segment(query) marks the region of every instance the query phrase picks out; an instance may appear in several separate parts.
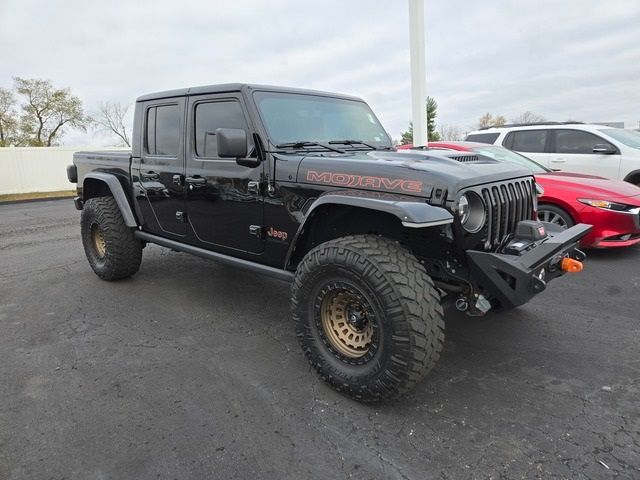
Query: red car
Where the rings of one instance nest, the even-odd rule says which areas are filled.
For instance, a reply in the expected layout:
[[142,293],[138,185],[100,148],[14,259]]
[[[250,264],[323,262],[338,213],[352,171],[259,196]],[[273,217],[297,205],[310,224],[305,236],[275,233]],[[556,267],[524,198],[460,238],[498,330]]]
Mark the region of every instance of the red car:
[[[582,247],[598,248],[630,246],[640,242],[640,188],[627,182],[609,180],[599,177],[573,173],[552,171],[521,155],[500,146],[469,142],[429,142],[429,149],[443,149],[477,153],[501,161],[513,162],[529,167],[535,176],[537,182],[545,191],[539,198],[538,216],[540,220],[557,224],[566,228],[578,223],[592,224],[594,228],[581,242]],[[413,148],[410,146],[402,146],[398,149]]]

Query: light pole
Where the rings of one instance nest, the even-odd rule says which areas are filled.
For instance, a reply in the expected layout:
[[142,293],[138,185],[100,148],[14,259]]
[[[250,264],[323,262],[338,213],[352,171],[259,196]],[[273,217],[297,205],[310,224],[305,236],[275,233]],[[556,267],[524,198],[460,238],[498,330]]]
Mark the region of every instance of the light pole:
[[426,83],[425,52],[424,11],[424,0],[408,0],[409,11],[410,43],[411,85],[412,109],[413,135],[413,145],[420,146],[427,144]]

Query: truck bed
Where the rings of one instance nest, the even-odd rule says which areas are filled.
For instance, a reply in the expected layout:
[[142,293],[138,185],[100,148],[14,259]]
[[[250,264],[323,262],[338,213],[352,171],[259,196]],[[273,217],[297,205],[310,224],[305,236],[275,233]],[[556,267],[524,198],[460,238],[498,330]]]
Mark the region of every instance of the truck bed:
[[96,171],[113,173],[128,184],[130,170],[131,150],[105,150],[103,151],[82,151],[74,153],[73,162],[77,169],[78,191],[80,192],[83,184],[83,180],[86,175],[91,172]]

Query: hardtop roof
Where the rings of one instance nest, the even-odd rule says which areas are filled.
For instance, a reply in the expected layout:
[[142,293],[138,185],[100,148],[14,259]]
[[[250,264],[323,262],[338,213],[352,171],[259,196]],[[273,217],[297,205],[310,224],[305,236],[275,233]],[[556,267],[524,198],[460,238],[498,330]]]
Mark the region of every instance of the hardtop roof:
[[220,93],[227,93],[245,91],[266,91],[287,93],[316,95],[353,100],[362,101],[359,97],[335,93],[305,89],[279,86],[239,83],[228,83],[224,84],[207,85],[156,92],[143,95],[137,98],[135,102],[139,102],[191,95],[198,95]]

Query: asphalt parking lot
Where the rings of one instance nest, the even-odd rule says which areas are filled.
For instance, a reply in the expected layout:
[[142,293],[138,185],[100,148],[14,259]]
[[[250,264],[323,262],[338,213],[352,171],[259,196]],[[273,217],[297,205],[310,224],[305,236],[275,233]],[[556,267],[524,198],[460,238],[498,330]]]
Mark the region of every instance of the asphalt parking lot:
[[559,279],[531,303],[512,312],[475,319],[449,312],[445,352],[432,374],[408,397],[392,405],[369,407],[344,398],[319,381],[300,352],[288,315],[288,285],[154,246],[146,247],[141,271],[132,279],[108,284],[96,278],[86,262],[79,237],[79,217],[70,200],[0,205],[0,479],[143,479],[356,478],[360,479],[561,478],[640,478],[640,248],[592,253],[582,274]]

